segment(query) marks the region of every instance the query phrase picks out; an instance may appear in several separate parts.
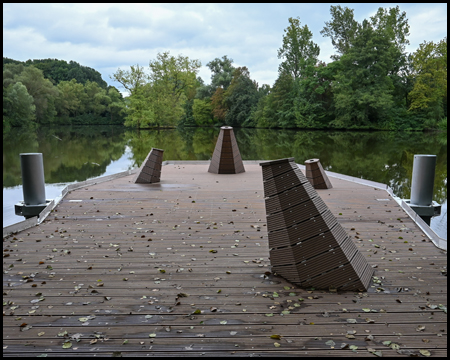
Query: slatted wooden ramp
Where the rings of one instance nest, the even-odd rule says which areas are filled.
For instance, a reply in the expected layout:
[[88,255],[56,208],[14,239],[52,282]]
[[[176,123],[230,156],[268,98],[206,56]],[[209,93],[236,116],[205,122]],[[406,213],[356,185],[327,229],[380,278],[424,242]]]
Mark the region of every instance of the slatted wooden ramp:
[[271,273],[261,169],[257,163],[245,162],[246,173],[230,175],[207,173],[209,162],[198,164],[180,162],[163,166],[161,181],[155,184],[134,184],[130,176],[76,190],[67,195],[44,224],[4,238],[3,356],[109,356],[325,356],[330,357],[375,356],[447,356],[447,313],[446,254],[430,243],[410,219],[384,191],[333,178],[333,189],[317,190],[323,200],[375,271],[375,280],[366,292],[335,292],[300,288]]
[[137,183],[155,183],[160,181],[162,164],[163,154],[164,150],[155,148],[152,148],[133,179],[132,182]]
[[220,131],[208,170],[208,172],[219,174],[236,174],[245,172],[245,170],[239,150],[237,142],[234,135],[233,128],[229,126],[223,126]]
[[261,163],[266,204],[268,239],[272,271],[293,283],[302,287],[313,287],[317,289],[333,289],[345,291],[367,291],[374,271],[372,267],[365,259],[314,188],[295,163],[293,157]]

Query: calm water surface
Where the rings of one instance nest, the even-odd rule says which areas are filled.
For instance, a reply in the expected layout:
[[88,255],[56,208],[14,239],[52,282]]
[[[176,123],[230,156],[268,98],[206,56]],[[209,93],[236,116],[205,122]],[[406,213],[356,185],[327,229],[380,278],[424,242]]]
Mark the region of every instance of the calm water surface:
[[[141,165],[152,147],[164,149],[164,160],[210,160],[220,128],[187,128],[183,130],[159,130],[137,131],[115,126],[86,126],[82,127],[45,127],[33,132],[15,128],[3,135],[3,226],[7,226],[25,219],[14,214],[14,204],[23,199],[19,153],[34,152],[43,153],[47,200],[55,198],[67,184],[124,171]],[[270,160],[294,156],[296,162],[302,164],[309,158],[319,158],[324,169],[389,185],[397,196],[409,199],[410,193],[413,158],[415,154],[435,154],[437,158],[433,199],[442,205],[442,215],[431,220],[431,227],[441,236],[447,239],[447,133],[407,132],[403,133],[387,132],[319,131],[254,129],[243,129],[235,128],[234,131],[243,160]]]

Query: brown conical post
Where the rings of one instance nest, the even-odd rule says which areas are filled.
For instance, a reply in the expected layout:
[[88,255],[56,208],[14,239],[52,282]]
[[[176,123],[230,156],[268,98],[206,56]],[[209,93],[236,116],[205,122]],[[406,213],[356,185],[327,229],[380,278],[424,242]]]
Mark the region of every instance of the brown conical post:
[[305,161],[306,169],[306,177],[315,189],[328,189],[332,188],[331,183],[322,166],[319,159],[310,159]]
[[278,160],[260,163],[262,167],[271,265],[273,271],[282,276],[291,282],[302,287],[314,287],[318,289],[330,289],[363,291],[368,289],[373,272],[373,268],[369,264],[326,205],[295,163],[293,158],[287,158]]
[[208,171],[209,172],[219,174],[235,174],[245,172],[242,160],[232,127],[227,126],[223,126],[220,131],[210,165]]
[[132,181],[134,183],[153,183],[160,182],[161,171],[162,167],[162,162],[163,154],[164,150],[155,148],[152,148],[135,176]]

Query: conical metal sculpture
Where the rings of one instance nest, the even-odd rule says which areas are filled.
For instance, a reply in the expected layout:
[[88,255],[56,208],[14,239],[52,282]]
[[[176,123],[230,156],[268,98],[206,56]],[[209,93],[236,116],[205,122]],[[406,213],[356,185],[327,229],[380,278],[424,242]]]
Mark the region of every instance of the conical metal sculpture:
[[160,182],[162,163],[163,154],[164,150],[155,148],[151,150],[142,164],[139,170],[133,179],[133,183],[153,183]]
[[288,158],[261,163],[263,176],[270,258],[273,271],[295,284],[304,287],[313,287],[319,289],[330,289],[363,291],[368,289],[373,272],[372,268],[323,201],[295,163],[293,158]]
[[319,159],[310,159],[305,161],[306,171],[306,177],[315,189],[329,189],[333,187],[321,164]]
[[209,172],[219,174],[235,174],[245,172],[242,160],[232,127],[227,126],[223,126],[220,131],[210,165],[208,171]]

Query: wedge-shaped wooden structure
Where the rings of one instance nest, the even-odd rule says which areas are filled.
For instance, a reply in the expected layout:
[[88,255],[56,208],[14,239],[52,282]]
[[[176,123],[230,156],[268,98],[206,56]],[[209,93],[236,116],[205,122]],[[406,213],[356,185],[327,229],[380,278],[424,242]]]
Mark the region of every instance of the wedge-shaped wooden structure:
[[155,148],[152,148],[151,150],[142,164],[139,170],[135,176],[133,180],[134,183],[153,183],[160,182],[162,164],[163,154],[164,150]]
[[332,188],[331,183],[322,166],[319,159],[310,159],[305,161],[306,171],[306,177],[315,189],[328,189]]
[[306,177],[302,173],[292,158],[288,158],[261,163],[263,176],[270,257],[273,272],[302,287],[313,287],[319,289],[331,289],[361,291],[368,289],[373,272],[372,268],[323,201]]
[[209,172],[219,174],[235,174],[245,172],[242,160],[232,127],[227,126],[223,126],[220,131],[210,165],[208,171]]

